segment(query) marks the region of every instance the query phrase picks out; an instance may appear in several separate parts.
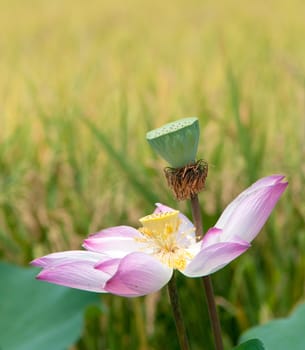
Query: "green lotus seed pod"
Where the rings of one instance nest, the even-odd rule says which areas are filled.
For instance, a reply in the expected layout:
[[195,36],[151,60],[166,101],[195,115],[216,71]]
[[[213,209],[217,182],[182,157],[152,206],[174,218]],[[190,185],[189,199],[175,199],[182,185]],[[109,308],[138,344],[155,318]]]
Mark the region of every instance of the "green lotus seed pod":
[[147,140],[154,150],[170,164],[173,168],[179,168],[191,163],[195,163],[200,133],[198,119],[194,117],[177,120],[174,122],[166,124],[161,127],[148,132],[146,135]]

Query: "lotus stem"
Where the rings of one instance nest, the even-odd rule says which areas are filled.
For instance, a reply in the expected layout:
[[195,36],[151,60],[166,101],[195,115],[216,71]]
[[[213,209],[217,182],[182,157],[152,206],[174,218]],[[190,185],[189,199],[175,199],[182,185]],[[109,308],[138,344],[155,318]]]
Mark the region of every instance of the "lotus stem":
[[189,346],[186,330],[183,319],[180,305],[178,293],[176,283],[175,272],[174,272],[172,277],[168,284],[168,291],[171,303],[173,314],[175,321],[176,329],[179,342],[181,350],[190,350]]
[[[217,311],[211,276],[203,276],[202,279],[205,291],[206,298],[210,320],[213,333],[214,341],[216,350],[224,350],[221,331],[221,327]],[[194,195],[190,200],[191,204],[193,220],[194,224],[196,228],[196,236],[199,241],[203,236],[203,228],[202,219],[198,197],[198,195]]]

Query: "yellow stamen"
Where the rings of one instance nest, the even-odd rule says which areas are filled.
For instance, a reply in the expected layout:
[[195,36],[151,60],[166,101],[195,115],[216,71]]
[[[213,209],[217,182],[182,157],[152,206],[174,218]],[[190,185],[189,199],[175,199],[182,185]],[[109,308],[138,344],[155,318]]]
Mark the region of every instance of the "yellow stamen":
[[178,215],[180,211],[174,211],[170,212],[166,212],[155,214],[149,215],[144,217],[139,220],[143,226],[143,228],[157,232],[162,232],[165,228],[169,235],[170,234],[177,231],[178,228],[180,224],[180,220]]
[[138,229],[143,234],[143,238],[138,240],[147,245],[151,249],[153,254],[162,262],[173,268],[180,269],[180,270],[185,268],[187,260],[191,258],[191,254],[181,247],[179,247],[177,240],[177,235],[181,220],[179,217],[179,211],[173,211],[169,212],[163,212],[146,216],[140,219],[140,223],[144,226]]

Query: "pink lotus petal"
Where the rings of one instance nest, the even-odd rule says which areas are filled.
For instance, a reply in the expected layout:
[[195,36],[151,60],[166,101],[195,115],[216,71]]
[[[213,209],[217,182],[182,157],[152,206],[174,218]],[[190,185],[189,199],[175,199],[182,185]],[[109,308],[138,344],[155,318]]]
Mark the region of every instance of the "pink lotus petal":
[[250,193],[248,192],[254,191],[262,187],[271,186],[284,181],[281,181],[285,179],[285,176],[280,174],[275,174],[273,175],[267,176],[262,178],[258,180],[250,186],[245,190],[241,193],[245,194]]
[[248,242],[239,242],[217,243],[208,246],[202,249],[187,266],[185,269],[180,271],[183,274],[189,277],[199,277],[208,275],[217,271],[229,263],[243,253],[251,246]]
[[122,226],[116,226],[108,228],[106,228],[98,232],[91,234],[90,234],[89,238],[94,238],[107,236],[108,237],[118,237],[116,238],[123,237],[131,237],[131,238],[139,236],[140,234],[138,230],[132,227],[124,225],[120,225]]
[[121,259],[111,259],[106,261],[100,262],[93,267],[99,270],[109,274],[112,276],[116,273],[118,268],[121,261]]
[[285,176],[277,175],[273,175],[259,180],[243,192],[230,203],[226,208],[215,225],[215,227],[222,229],[221,241],[231,241],[236,234],[244,240],[251,242],[259,232],[271,213],[271,212],[282,194],[286,188],[288,184],[287,182],[281,182]]
[[142,237],[141,233],[137,230],[131,227],[127,226],[118,226],[105,229],[97,233],[92,235],[88,238],[84,240],[83,247],[91,251],[98,252],[105,254],[113,258],[121,258],[130,253],[143,249],[143,245],[136,239]]
[[36,259],[31,262],[31,265],[46,268],[48,268],[75,262],[82,261],[86,263],[92,263],[93,265],[102,260],[106,257],[98,253],[91,252],[85,251],[76,250],[74,251],[67,251],[52,253],[42,257]]
[[104,272],[95,269],[93,261],[89,259],[88,261],[83,260],[81,261],[75,261],[71,263],[67,263],[63,265],[56,265],[56,266],[43,269],[37,276],[37,279],[46,281],[52,283],[73,288],[95,292],[105,292],[104,286],[107,281],[111,276]]
[[146,295],[159,290],[169,281],[172,275],[172,269],[163,264],[153,257],[147,254],[137,252],[126,256],[122,259],[114,276],[108,280],[105,286],[105,290],[114,294],[127,297],[133,297]]
[[219,243],[221,239],[221,235],[223,231],[224,230],[214,227],[213,227],[209,229],[201,241],[201,248],[203,248],[216,243]]
[[154,213],[161,213],[174,211],[176,210],[168,206],[164,205],[160,203],[156,203],[155,206],[156,204],[156,210],[155,208]]
[[[73,251],[54,253],[34,260],[31,265],[43,267],[43,271],[38,274],[37,278],[49,282],[74,288],[97,292],[106,292],[127,297],[142,296],[156,291],[163,287],[170,279],[173,271],[165,264],[160,262],[154,255],[154,247],[150,248],[150,254],[146,254],[148,247],[144,243],[140,243],[143,236],[138,230],[128,226],[118,226],[103,230],[91,236],[84,241],[84,247],[90,251]],[[178,230],[175,234],[175,243],[181,249],[185,249],[193,258],[182,272],[185,276],[194,277],[204,276],[217,271],[239,256],[249,248],[249,243],[258,233],[267,219],[287,185],[282,175],[273,175],[259,180],[243,192],[228,205],[214,227],[210,228],[200,243],[195,241],[194,226],[188,218],[179,212],[181,223]],[[174,209],[158,203],[154,213],[170,212]]]

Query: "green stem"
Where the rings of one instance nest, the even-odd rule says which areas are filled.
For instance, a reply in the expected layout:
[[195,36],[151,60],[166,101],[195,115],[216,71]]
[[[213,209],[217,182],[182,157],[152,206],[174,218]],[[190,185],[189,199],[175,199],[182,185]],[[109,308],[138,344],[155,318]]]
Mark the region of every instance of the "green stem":
[[206,295],[206,299],[208,306],[209,315],[213,331],[215,345],[215,349],[218,350],[223,350],[223,344],[221,332],[221,327],[217,311],[214,294],[211,276],[203,276],[202,279]]
[[[208,309],[211,324],[214,338],[215,346],[215,350],[223,350],[223,344],[221,332],[221,327],[217,311],[213,289],[212,280],[210,276],[204,276],[202,278],[205,291]],[[191,205],[194,224],[196,228],[196,237],[199,241],[203,236],[203,229],[202,220],[199,202],[197,194],[191,198]]]
[[192,215],[194,222],[194,223],[196,230],[196,237],[197,241],[201,240],[203,236],[203,227],[202,220],[198,195],[194,195],[196,196],[191,197],[191,205]]
[[178,294],[176,283],[175,275],[175,271],[172,277],[168,284],[168,291],[170,299],[176,327],[177,334],[181,350],[190,350],[189,345],[185,327],[183,320]]

